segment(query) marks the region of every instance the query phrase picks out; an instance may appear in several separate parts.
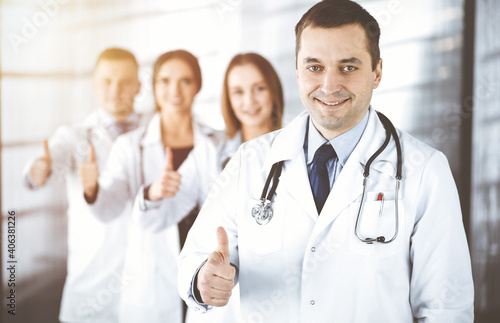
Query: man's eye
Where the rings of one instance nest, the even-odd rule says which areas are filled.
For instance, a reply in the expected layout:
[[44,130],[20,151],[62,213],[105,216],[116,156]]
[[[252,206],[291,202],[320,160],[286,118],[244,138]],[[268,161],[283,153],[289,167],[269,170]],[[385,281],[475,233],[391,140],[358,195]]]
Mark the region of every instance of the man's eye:
[[355,68],[357,67],[351,66],[344,66],[343,65],[342,70],[347,72],[351,72],[357,69]]
[[313,72],[316,72],[321,70],[319,66],[311,66],[307,68],[309,69],[309,70]]

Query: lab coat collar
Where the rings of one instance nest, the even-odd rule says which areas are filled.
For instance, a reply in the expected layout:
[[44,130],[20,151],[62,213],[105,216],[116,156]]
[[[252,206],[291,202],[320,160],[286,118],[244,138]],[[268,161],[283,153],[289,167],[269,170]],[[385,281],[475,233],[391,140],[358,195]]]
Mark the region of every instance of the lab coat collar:
[[237,131],[235,135],[231,138],[226,135],[224,142],[223,140],[223,145],[221,153],[221,160],[224,164],[235,154],[239,147],[242,143],[242,135],[241,131]]
[[[298,143],[303,143],[305,136],[309,114],[307,111],[303,111],[284,128],[276,136],[272,144],[269,156],[263,166],[262,170],[270,169],[273,164],[280,161],[294,159],[303,151],[303,145]],[[381,146],[385,139],[385,129],[375,110],[370,105],[368,121],[362,136],[353,152],[354,156],[352,154],[348,160],[357,160],[363,169],[369,159],[377,150]],[[385,173],[391,175],[391,169],[386,166],[381,166],[380,162],[389,163],[395,175],[396,165],[396,159],[392,158],[395,148],[394,139],[391,139],[387,147],[372,164],[372,168]]]
[[309,113],[305,110],[295,118],[277,134],[272,144],[269,156],[263,166],[262,171],[269,170],[274,163],[281,161],[295,159],[303,152],[303,144],[305,136],[306,127],[309,115]]
[[[161,117],[160,113],[156,113],[151,119],[147,125],[144,131],[143,137],[141,141],[141,145],[145,146],[157,144],[161,141]],[[200,124],[193,117],[193,124],[194,140],[195,144],[205,137],[213,137],[214,141],[218,141],[221,136],[218,132],[211,128]]]
[[[370,106],[370,117],[365,132],[360,141],[355,149],[356,154],[364,173],[364,168],[368,160],[379,148],[383,143],[386,138],[386,131],[375,110]],[[370,174],[372,170],[380,172],[392,177],[394,177],[396,173],[396,168],[397,158],[395,142],[392,137],[388,145],[372,164]]]
[[[294,159],[303,151],[303,145],[305,134],[309,117],[308,111],[303,111],[285,127],[281,130],[273,141],[269,156],[263,166],[262,170],[270,169],[273,164],[280,161]],[[385,139],[385,129],[380,121],[376,112],[371,106],[369,109],[369,116],[367,124],[362,136],[353,152],[358,157],[350,156],[349,160],[359,158],[359,162],[363,167],[375,151],[381,146]],[[385,155],[385,158],[391,154],[394,147],[394,142],[392,139],[389,145],[376,160],[381,160]],[[374,161],[371,167],[377,168]]]
[[309,118],[308,125],[308,130],[306,135],[307,149],[305,149],[306,153],[307,165],[311,164],[314,159],[315,153],[319,147],[328,142],[333,147],[338,159],[338,161],[341,165],[343,167],[354,149],[358,143],[363,133],[369,118],[369,113],[367,112],[361,121],[352,128],[329,141],[326,140],[316,128],[311,118]]
[[[97,108],[89,117],[85,119],[84,124],[86,128],[94,128],[98,127],[103,129],[107,129],[111,126],[117,123],[116,118],[101,108]],[[140,115],[134,111],[124,120],[127,122],[136,123],[138,126],[142,119]]]
[[[272,144],[268,157],[264,163],[262,173],[268,173],[274,163],[281,161],[289,161],[284,164],[282,173],[276,194],[283,194],[296,201],[314,221],[317,219],[318,215],[310,185],[307,171],[303,145],[308,121],[309,113],[305,110],[295,118],[284,128],[277,134]],[[282,176],[288,174],[291,176]]]
[[160,114],[156,113],[151,119],[149,123],[147,125],[145,129],[145,132],[141,141],[141,145],[143,146],[147,146],[151,145],[156,144],[161,141],[161,121]]

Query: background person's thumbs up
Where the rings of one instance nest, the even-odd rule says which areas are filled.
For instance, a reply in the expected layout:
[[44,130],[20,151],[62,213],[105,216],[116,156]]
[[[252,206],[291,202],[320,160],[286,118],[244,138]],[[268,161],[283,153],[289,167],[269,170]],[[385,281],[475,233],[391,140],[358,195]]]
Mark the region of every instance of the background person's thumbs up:
[[29,174],[31,182],[34,186],[40,186],[44,185],[51,172],[52,165],[52,161],[49,148],[48,141],[44,139],[43,144],[43,149],[44,151],[43,156],[36,159],[31,166]]
[[170,147],[166,147],[165,150],[165,157],[166,161],[165,170],[169,171],[173,171],[174,170],[173,163],[173,153]]
[[88,156],[86,161],[80,164],[79,169],[79,175],[84,193],[87,198],[94,199],[97,192],[98,180],[99,175],[98,166],[96,162],[95,151],[93,145],[89,143],[88,152]]
[[170,197],[174,197],[179,189],[181,182],[181,175],[174,170],[173,163],[173,154],[171,149],[168,146],[165,150],[165,157],[166,161],[165,166],[160,176],[149,188],[146,198],[151,201],[156,201],[165,198]]
[[90,163],[94,163],[96,162],[95,155],[95,150],[92,144],[89,144],[88,151],[88,155],[87,162]]
[[227,304],[231,295],[234,284],[234,279],[236,271],[234,267],[230,263],[230,258],[227,234],[223,227],[217,227],[217,236],[218,244],[216,250],[208,257],[207,261],[199,270],[197,280],[197,288],[204,303],[208,305],[223,306]]
[[51,159],[50,152],[49,148],[48,141],[46,138],[43,142],[44,153],[44,157],[50,160]]

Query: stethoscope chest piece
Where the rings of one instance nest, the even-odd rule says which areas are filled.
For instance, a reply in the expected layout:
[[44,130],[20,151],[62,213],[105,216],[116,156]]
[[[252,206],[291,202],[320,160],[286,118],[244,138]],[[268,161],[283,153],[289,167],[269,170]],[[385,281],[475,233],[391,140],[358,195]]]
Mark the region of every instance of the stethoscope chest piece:
[[[272,220],[273,216],[273,210],[271,206],[271,201],[276,191],[279,180],[281,174],[284,161],[279,161],[272,165],[271,171],[270,171],[266,180],[265,185],[261,194],[260,203],[254,205],[251,211],[252,217],[254,217],[258,225],[266,225]],[[272,180],[273,182],[271,189],[269,191],[269,187]]]
[[253,206],[252,211],[252,215],[255,219],[258,224],[260,225],[264,225],[270,222],[273,216],[273,211],[270,205],[270,201],[269,200],[261,199],[260,203]]

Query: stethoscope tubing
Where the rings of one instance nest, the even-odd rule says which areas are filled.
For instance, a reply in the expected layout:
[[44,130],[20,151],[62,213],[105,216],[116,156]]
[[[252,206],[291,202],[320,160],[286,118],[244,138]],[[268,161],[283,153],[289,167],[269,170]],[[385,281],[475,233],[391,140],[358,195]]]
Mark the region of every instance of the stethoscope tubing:
[[[399,229],[399,207],[398,203],[399,197],[400,182],[402,178],[402,151],[399,137],[395,128],[390,120],[380,112],[376,111],[386,131],[386,139],[380,148],[370,158],[365,166],[363,185],[363,191],[355,225],[354,232],[357,238],[361,241],[370,244],[374,242],[385,243],[389,243],[393,241],[397,238]],[[395,141],[397,153],[397,168],[395,178],[396,178],[395,197],[395,225],[394,234],[392,238],[388,240],[383,236],[379,236],[376,238],[361,238],[358,232],[359,228],[359,219],[364,207],[365,195],[367,183],[369,176],[369,172],[371,164],[375,159],[387,146],[390,140],[391,135]]]

